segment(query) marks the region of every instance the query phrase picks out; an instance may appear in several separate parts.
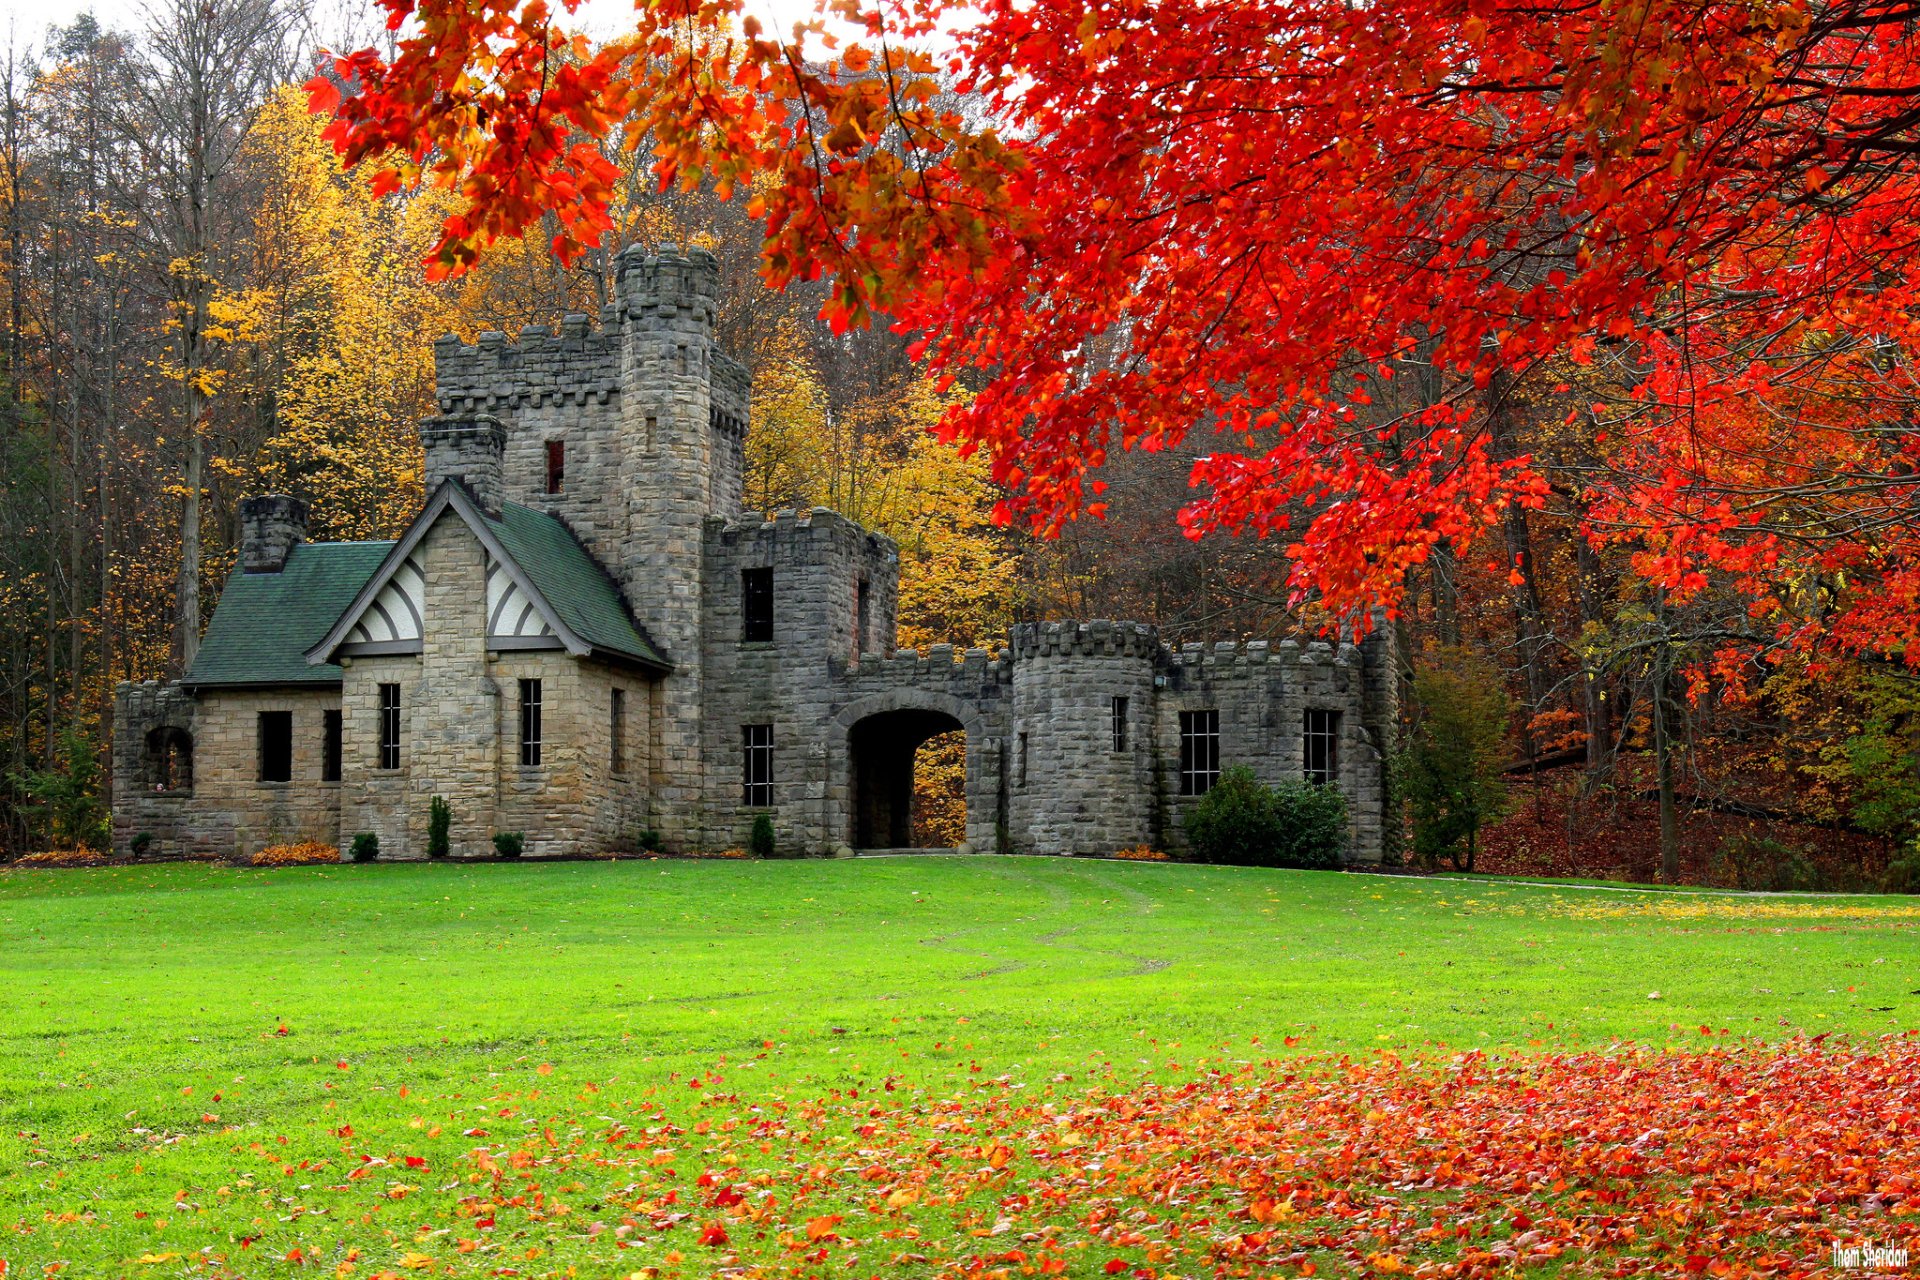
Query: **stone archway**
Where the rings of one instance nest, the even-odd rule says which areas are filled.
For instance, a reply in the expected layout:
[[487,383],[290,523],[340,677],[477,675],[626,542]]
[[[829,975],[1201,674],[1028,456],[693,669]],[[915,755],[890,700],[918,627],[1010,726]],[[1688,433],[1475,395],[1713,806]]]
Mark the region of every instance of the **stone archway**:
[[842,710],[834,719],[831,796],[838,801],[828,820],[836,839],[856,849],[911,848],[915,756],[930,739],[957,731],[965,734],[965,843],[977,852],[991,851],[1000,815],[1000,743],[973,705],[944,693],[922,689],[906,689],[865,696]]
[[931,739],[953,731],[964,732],[964,725],[953,716],[936,710],[909,708],[876,713],[851,725],[848,749],[851,774],[852,812],[851,842],[855,848],[908,848],[920,843],[915,834],[913,805],[919,749]]

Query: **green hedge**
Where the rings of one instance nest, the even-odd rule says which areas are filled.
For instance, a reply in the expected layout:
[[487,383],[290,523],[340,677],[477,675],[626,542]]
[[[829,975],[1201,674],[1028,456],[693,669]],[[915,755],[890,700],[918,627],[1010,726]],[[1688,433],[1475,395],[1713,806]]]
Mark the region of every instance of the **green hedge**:
[[1185,824],[1190,860],[1220,864],[1331,870],[1340,867],[1349,840],[1347,807],[1344,795],[1335,787],[1292,782],[1274,786],[1263,785],[1245,766],[1228,769],[1188,814]]

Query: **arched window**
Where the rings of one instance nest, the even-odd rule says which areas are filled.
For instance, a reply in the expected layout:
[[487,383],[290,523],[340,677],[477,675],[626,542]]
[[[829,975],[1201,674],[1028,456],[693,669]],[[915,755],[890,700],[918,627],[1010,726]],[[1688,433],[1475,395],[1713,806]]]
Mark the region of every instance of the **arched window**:
[[190,734],[177,726],[161,726],[148,733],[146,744],[147,782],[151,790],[162,792],[190,792],[193,784],[193,746]]

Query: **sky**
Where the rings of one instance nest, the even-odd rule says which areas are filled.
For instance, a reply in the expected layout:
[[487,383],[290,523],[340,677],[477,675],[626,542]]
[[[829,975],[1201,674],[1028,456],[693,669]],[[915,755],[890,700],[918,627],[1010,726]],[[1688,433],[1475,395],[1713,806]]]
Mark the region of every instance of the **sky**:
[[[145,0],[0,0],[0,42],[12,46],[39,45],[47,26],[69,24],[82,13],[92,12],[104,27],[135,31],[144,25]],[[608,33],[618,30],[623,18],[633,11],[632,0],[584,0],[576,19],[591,32]],[[796,21],[813,16],[813,0],[748,0],[749,10],[775,30],[785,31]],[[320,0],[319,7],[340,14],[333,30],[371,30],[378,22],[374,0]]]

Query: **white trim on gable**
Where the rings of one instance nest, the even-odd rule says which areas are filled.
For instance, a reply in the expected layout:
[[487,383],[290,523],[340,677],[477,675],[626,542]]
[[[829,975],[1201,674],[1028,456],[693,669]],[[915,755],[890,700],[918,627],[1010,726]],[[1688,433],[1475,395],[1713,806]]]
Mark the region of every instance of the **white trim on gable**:
[[345,638],[344,644],[393,644],[397,642],[421,642],[424,634],[425,579],[418,561],[409,555],[396,569],[384,589],[375,597]]
[[496,641],[512,639],[528,639],[554,636],[554,630],[536,605],[503,568],[500,562],[489,554],[486,571],[486,633],[489,646],[497,648]]
[[[566,626],[508,554],[461,483],[452,481],[441,484],[325,637],[305,653],[309,665],[327,664],[350,642],[349,637],[408,564],[414,563],[413,554],[439,517],[451,509],[477,537],[488,554],[489,567],[498,565],[500,577],[529,607],[544,629],[510,635],[516,645],[556,643],[578,657],[592,653],[592,646]],[[409,644],[405,641],[351,641],[381,646],[379,651],[393,652],[387,645]]]

